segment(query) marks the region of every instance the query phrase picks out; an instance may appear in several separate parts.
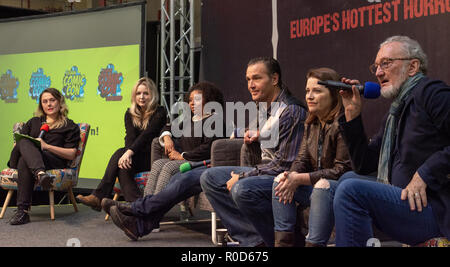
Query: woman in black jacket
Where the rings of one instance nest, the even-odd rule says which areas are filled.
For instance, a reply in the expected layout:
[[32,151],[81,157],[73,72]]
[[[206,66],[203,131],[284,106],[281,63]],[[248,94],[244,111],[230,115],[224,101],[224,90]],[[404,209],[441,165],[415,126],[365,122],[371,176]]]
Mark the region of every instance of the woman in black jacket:
[[[219,89],[213,84],[208,82],[200,82],[190,88],[185,97],[184,102],[189,104],[191,114],[189,123],[190,125],[183,125],[184,121],[177,126],[185,135],[173,139],[171,125],[167,125],[162,132],[159,139],[159,144],[152,148],[155,155],[165,153],[169,158],[154,160],[152,165],[151,174],[144,191],[144,195],[152,195],[161,191],[168,183],[171,177],[178,172],[180,165],[188,161],[196,162],[209,159],[212,142],[218,138],[217,136],[208,137],[203,134],[200,136],[195,136],[195,128],[200,126],[202,130],[207,119],[219,115],[215,113],[202,112],[206,103],[217,102],[223,109],[223,95]],[[190,131],[185,127],[190,126]],[[155,154],[155,150],[160,152]]]
[[[27,135],[36,138],[40,141],[40,147],[36,146],[33,142],[25,138],[18,140],[12,151],[8,166],[18,170],[17,193],[17,210],[10,222],[11,225],[18,225],[30,222],[29,211],[32,201],[32,195],[36,179],[43,190],[49,190],[52,186],[52,179],[44,170],[66,168],[69,164],[76,156],[77,147],[80,141],[80,129],[74,122],[67,117],[68,109],[65,103],[64,97],[57,89],[51,88],[46,88],[40,95],[38,108],[34,117],[27,122],[20,131],[21,134]],[[39,135],[44,124],[48,125],[48,131],[43,135]]]
[[118,149],[112,156],[109,162],[104,175],[100,183],[94,191],[90,195],[86,196],[78,195],[77,199],[82,203],[97,211],[101,211],[101,200],[111,195],[115,183],[116,177],[119,179],[121,190],[126,201],[134,201],[142,195],[134,179],[136,173],[142,172],[150,170],[151,141],[158,136],[166,122],[167,114],[164,108],[158,105],[159,97],[156,86],[151,79],[145,77],[138,80],[132,90],[131,105],[125,113],[125,128],[126,132],[125,141],[125,147]]

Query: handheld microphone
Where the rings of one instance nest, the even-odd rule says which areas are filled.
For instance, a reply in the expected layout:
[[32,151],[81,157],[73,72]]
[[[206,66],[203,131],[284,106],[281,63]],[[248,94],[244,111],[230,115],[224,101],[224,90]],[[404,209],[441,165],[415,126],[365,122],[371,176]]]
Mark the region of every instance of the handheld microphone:
[[44,134],[45,133],[49,131],[49,127],[48,124],[43,124],[40,129],[40,133],[38,137],[38,138],[42,138]]
[[[374,99],[379,97],[380,95],[380,87],[378,83],[371,82],[367,82],[363,85],[355,85],[358,90],[365,98]],[[323,85],[331,89],[332,88],[340,90],[352,90],[352,85],[340,82],[330,80],[324,81],[320,81],[319,79],[318,84]]]
[[211,160],[203,160],[205,161],[193,162],[186,162],[180,165],[180,172],[183,173],[191,170],[198,167],[205,166],[209,167],[208,166],[211,162]]

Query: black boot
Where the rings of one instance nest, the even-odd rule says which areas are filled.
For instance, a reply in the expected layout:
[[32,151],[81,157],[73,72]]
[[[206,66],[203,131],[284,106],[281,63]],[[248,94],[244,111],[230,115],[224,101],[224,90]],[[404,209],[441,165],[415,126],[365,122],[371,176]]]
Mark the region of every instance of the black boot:
[[43,173],[36,175],[38,176],[38,180],[40,185],[43,190],[48,191],[52,188],[52,186],[53,178],[46,173],[44,171]]
[[25,224],[30,222],[30,217],[28,213],[28,210],[22,208],[18,208],[13,216],[9,221],[10,225],[20,225]]

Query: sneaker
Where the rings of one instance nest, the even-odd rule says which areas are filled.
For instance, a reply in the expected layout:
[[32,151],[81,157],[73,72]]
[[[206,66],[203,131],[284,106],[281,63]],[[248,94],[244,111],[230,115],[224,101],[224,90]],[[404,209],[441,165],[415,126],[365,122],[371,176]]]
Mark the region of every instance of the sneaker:
[[16,212],[10,220],[10,222],[9,220],[10,225],[20,225],[25,224],[30,222],[30,217],[27,210],[21,209],[17,209]]

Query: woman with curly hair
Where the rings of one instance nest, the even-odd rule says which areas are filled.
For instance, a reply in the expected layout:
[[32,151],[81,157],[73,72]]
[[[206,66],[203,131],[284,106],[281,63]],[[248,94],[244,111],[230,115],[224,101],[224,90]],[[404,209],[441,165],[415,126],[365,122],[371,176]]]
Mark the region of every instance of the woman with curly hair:
[[[196,137],[193,130],[198,126],[202,127],[206,119],[218,114],[203,112],[204,104],[212,102],[218,102],[223,108],[223,95],[212,83],[206,82],[200,82],[190,88],[185,97],[184,102],[189,104],[191,119],[189,124],[190,130],[187,136],[183,135],[177,138],[172,137],[171,125],[167,125],[162,132],[159,138],[159,142],[153,145],[152,149],[153,157],[153,163],[150,176],[144,191],[144,195],[155,194],[161,191],[168,183],[171,177],[176,174],[179,170],[180,165],[188,161],[196,162],[206,160],[210,158],[210,151],[212,143],[217,137],[207,137],[203,135]],[[186,128],[182,121],[177,127],[184,130]],[[162,154],[166,154],[168,158],[163,158]],[[157,157],[161,158],[156,160]]]

